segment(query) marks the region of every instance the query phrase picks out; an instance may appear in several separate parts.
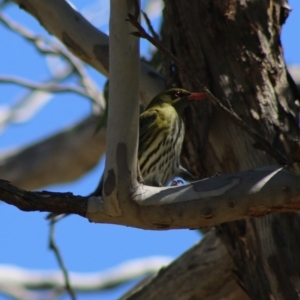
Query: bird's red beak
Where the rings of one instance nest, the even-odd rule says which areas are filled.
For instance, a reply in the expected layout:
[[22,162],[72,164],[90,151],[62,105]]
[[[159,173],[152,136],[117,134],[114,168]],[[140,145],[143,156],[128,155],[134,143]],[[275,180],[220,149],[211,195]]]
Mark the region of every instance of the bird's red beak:
[[194,101],[201,100],[207,98],[206,94],[202,92],[200,93],[192,93],[187,97],[189,101]]

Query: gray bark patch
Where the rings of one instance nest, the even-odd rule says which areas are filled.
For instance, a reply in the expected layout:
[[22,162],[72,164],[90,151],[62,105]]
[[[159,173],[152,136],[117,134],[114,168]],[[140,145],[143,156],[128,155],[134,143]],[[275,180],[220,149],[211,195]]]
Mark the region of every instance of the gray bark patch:
[[127,159],[128,155],[127,146],[126,147],[125,143],[118,143],[117,150],[117,158],[116,156],[117,161],[118,173],[121,174],[125,174],[129,172],[128,166],[127,163]]
[[115,173],[113,169],[109,170],[108,169],[108,174],[106,179],[104,183],[104,192],[106,196],[108,196],[112,193],[116,186],[116,177]]

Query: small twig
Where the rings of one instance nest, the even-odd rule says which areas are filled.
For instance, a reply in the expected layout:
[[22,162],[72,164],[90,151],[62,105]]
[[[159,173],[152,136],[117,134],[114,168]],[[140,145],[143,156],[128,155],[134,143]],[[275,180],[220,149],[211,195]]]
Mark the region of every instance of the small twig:
[[[9,123],[18,122],[18,123],[27,121],[29,119],[39,111],[47,102],[42,100],[49,99],[48,92],[42,92],[31,88],[28,92],[24,93],[15,100],[17,101],[13,101],[2,114],[2,120],[0,121],[0,125],[3,130]],[[63,69],[56,72],[55,76],[45,80],[42,84],[53,85],[57,84],[62,81],[66,79],[73,74],[71,69],[72,68],[68,67]]]
[[[129,14],[128,15],[128,19],[127,19],[132,25],[138,29],[138,31],[136,32],[132,32],[132,34],[138,37],[146,39],[152,44],[155,46],[164,54],[171,60],[175,63],[178,68],[178,69],[192,77],[193,77],[193,75],[179,60],[162,45],[160,41],[149,35],[142,26],[134,17],[133,15]],[[199,84],[197,81],[197,85],[201,84],[200,85],[200,88],[204,90],[204,85],[199,82]],[[195,78],[193,81],[196,80]]]
[[49,247],[54,253],[58,262],[60,268],[63,274],[64,279],[65,283],[65,287],[70,296],[70,297],[72,300],[76,300],[76,297],[74,292],[70,284],[68,273],[64,264],[62,257],[58,248],[55,242],[54,233],[56,220],[51,220],[50,223],[49,243]]
[[16,33],[17,33],[29,42],[35,45],[36,49],[43,54],[49,54],[56,55],[61,54],[56,50],[58,49],[52,49],[52,47],[47,45],[51,43],[49,42],[48,42],[41,36],[33,34],[32,32],[24,27],[8,19],[4,14],[0,13],[0,22],[9,29]]
[[64,58],[70,65],[74,72],[78,74],[82,86],[85,91],[83,95],[99,105],[103,108],[105,104],[102,98],[101,94],[92,80],[87,74],[83,64],[71,54],[56,43],[49,41],[47,41],[44,37],[34,34],[24,27],[10,20],[1,13],[0,14],[0,22],[9,29],[16,33],[17,33],[29,42],[34,45],[41,54],[54,55]]
[[132,15],[134,19],[138,22],[139,19],[140,9],[139,1],[138,0],[134,0],[133,2],[134,6],[134,15]]
[[160,41],[159,35],[156,33],[148,16],[144,11],[142,11],[143,17],[144,17],[149,30],[154,38],[155,39],[158,41]]
[[2,83],[6,83],[19,85],[30,89],[43,91],[53,93],[73,92],[85,97],[88,97],[84,89],[75,86],[59,85],[51,83],[47,83],[45,84],[41,83],[37,83],[31,82],[25,79],[15,77],[1,76],[0,77],[0,82]]
[[192,82],[198,86],[204,92],[205,92],[209,100],[215,105],[229,116],[232,121],[245,131],[253,138],[255,142],[261,146],[261,150],[263,150],[276,160],[276,161],[282,165],[286,165],[291,163],[291,159],[289,159],[273,146],[258,133],[244,122],[235,112],[229,109],[221,103],[221,101],[212,94],[206,86],[201,83],[193,73],[182,64],[180,60],[176,57],[167,49],[162,45],[160,41],[150,36],[140,24],[133,16],[134,15],[129,14],[127,19],[133,26],[137,28],[138,32],[132,32],[132,34],[138,37],[146,39],[155,46],[172,61],[173,61],[177,68],[188,76]]

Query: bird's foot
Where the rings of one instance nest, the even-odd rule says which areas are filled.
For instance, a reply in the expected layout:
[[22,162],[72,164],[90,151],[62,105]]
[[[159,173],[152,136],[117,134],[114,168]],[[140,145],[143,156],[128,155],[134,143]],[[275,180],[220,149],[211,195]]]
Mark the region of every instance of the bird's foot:
[[174,180],[171,185],[172,186],[178,186],[180,184],[184,184],[184,182],[180,179],[176,180]]

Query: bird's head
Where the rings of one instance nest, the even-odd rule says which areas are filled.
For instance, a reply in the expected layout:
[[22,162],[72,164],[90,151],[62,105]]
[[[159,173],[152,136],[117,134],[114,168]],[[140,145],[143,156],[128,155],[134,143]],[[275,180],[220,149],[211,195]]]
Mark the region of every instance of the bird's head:
[[192,102],[199,100],[205,99],[206,98],[206,94],[202,92],[200,93],[192,93],[184,89],[178,88],[174,88],[167,90],[157,95],[151,102],[148,107],[156,105],[159,105],[168,104],[173,106],[180,115],[186,107]]

